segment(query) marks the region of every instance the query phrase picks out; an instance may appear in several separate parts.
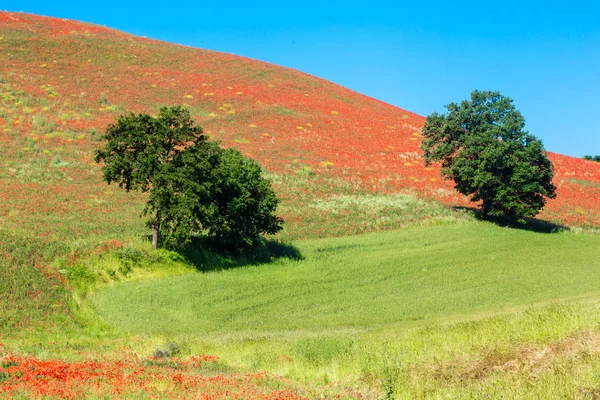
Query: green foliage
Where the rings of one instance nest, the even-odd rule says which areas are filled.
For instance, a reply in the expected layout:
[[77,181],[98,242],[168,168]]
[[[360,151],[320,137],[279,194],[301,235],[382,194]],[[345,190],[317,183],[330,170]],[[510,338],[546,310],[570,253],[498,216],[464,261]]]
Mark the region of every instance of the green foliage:
[[262,172],[259,164],[252,160],[245,158],[236,149],[227,149],[222,152],[220,162],[211,172],[212,181],[216,188],[213,199],[217,209],[216,215],[208,220],[203,224],[224,248],[250,247],[257,243],[261,233],[276,234],[281,228],[281,220],[272,213],[277,208],[278,201],[269,181],[262,178]]
[[424,139],[421,146],[426,164],[441,162],[441,173],[445,178],[454,180],[456,189],[461,193],[470,197],[471,201],[482,201],[482,210],[485,215],[499,216],[506,215],[515,217],[522,223],[526,217],[534,217],[544,206],[547,198],[555,198],[555,187],[552,182],[554,174],[553,166],[546,153],[541,141],[524,130],[525,122],[520,112],[515,109],[510,98],[504,97],[499,92],[473,91],[470,101],[464,100],[460,104],[450,103],[447,107],[449,112],[446,116],[435,113],[428,116],[423,131]]
[[143,214],[154,216],[147,222],[155,231],[154,246],[158,246],[158,235],[162,237],[165,246],[173,248],[185,246],[195,237],[206,234],[216,240],[221,248],[230,251],[236,251],[256,245],[262,233],[273,234],[281,229],[282,220],[273,214],[279,202],[268,181],[263,178],[260,166],[255,162],[242,156],[237,150],[220,148],[218,144],[207,140],[186,109],[178,106],[161,109],[159,116],[155,118],[146,114],[130,115],[119,118],[117,123],[109,126],[105,136],[106,146],[96,152],[96,161],[105,163],[103,168],[104,178],[108,183],[115,182],[127,190],[139,190],[150,194]]
[[585,155],[583,158],[587,160],[596,161],[596,162],[600,162],[600,155],[595,156]]
[[199,146],[190,146],[181,156],[165,169],[166,173],[159,176],[161,180],[160,188],[150,193],[150,210],[162,209],[163,230],[169,233],[165,239],[168,244],[174,246],[188,244],[191,232],[199,235],[204,231],[215,240],[220,248],[231,251],[251,247],[259,243],[261,233],[273,234],[281,230],[281,219],[273,214],[279,203],[269,181],[262,177],[262,171],[258,163],[242,156],[240,152],[234,149],[221,149],[215,142],[206,142]]
[[179,106],[168,108],[162,108],[159,115],[155,118],[147,114],[129,115],[119,117],[116,124],[109,125],[104,136],[106,143],[105,147],[96,151],[95,162],[104,162],[103,170],[104,178],[108,183],[117,182],[127,190],[140,190],[144,192],[148,191],[163,179],[168,180],[169,166],[181,155],[185,144],[191,141],[195,145],[200,145],[206,141],[206,137],[202,133],[201,128],[196,126],[190,116],[188,111]]

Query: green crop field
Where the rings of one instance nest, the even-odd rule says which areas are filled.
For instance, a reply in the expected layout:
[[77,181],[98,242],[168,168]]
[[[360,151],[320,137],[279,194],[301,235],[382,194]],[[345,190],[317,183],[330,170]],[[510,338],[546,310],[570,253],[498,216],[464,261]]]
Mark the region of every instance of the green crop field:
[[342,238],[310,240],[296,243],[303,260],[282,258],[273,263],[214,272],[199,273],[143,282],[127,282],[99,291],[93,301],[99,315],[112,325],[133,333],[171,333],[226,334],[346,328],[355,329],[402,322],[427,320],[477,312],[484,312],[600,291],[600,235],[563,233],[546,234],[499,227],[490,223],[464,222]]
[[258,265],[237,265],[217,271],[190,271],[182,275],[142,281],[118,283],[98,290],[91,300],[101,319],[138,343],[141,353],[168,342],[184,346],[191,353],[206,352],[220,355],[227,364],[238,368],[265,369],[322,386],[339,385],[357,396],[396,398],[447,397],[479,398],[481,393],[502,394],[511,398],[560,398],[600,384],[596,372],[600,365],[592,355],[600,336],[594,329],[600,316],[600,235],[568,232],[546,233],[514,229],[478,221],[462,220],[457,222],[349,237],[297,241],[297,254]]

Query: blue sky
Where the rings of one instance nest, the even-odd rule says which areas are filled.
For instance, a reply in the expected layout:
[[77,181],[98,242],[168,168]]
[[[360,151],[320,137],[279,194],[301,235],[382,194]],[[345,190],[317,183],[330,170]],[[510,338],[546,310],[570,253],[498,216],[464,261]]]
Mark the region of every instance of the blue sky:
[[135,34],[182,44],[241,55],[301,70],[422,115],[445,111],[444,105],[467,98],[472,90],[496,90],[514,99],[514,104],[525,116],[528,130],[543,140],[548,150],[579,157],[585,154],[600,154],[600,125],[596,122],[600,114],[600,3],[592,1],[538,2],[505,0],[497,2],[483,1],[344,2],[307,0],[302,2],[231,1],[227,2],[182,1],[170,2],[106,0],[80,3],[53,1],[11,0],[7,3],[0,2],[0,9],[82,20],[111,27]]

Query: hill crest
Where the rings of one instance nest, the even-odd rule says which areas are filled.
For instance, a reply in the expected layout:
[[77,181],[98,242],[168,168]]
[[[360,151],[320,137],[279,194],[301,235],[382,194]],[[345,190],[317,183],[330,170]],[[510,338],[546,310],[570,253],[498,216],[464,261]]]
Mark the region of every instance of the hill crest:
[[[453,190],[451,183],[440,180],[438,167],[424,168],[419,145],[424,117],[362,95],[340,86],[298,71],[238,56],[172,44],[134,36],[109,28],[68,20],[18,13],[0,12],[0,131],[4,134],[0,144],[7,155],[24,148],[35,149],[51,162],[58,158],[66,165],[49,180],[34,182],[20,174],[19,159],[9,155],[0,176],[0,191],[22,193],[22,185],[54,185],[82,184],[96,175],[90,153],[97,145],[97,135],[120,114],[130,112],[156,112],[162,105],[185,104],[210,136],[260,161],[269,172],[280,175],[292,175],[304,172],[343,182],[359,190],[388,193],[408,192],[454,205],[469,205],[468,201]],[[551,153],[556,170],[557,199],[550,202],[541,217],[569,225],[600,226],[600,164]],[[74,150],[79,151],[79,160],[70,159]],[[335,191],[324,188],[323,195],[334,195]],[[81,169],[87,169],[90,176],[80,176]]]

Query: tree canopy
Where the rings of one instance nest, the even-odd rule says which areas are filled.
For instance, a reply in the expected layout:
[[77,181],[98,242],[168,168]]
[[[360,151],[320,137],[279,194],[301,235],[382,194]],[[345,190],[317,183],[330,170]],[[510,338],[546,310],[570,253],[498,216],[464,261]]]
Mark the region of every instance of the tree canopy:
[[600,162],[600,155],[594,156],[589,155],[585,155],[583,158],[587,160],[596,161],[596,162]]
[[502,96],[499,92],[481,91],[473,91],[470,100],[464,100],[459,104],[451,103],[447,106],[448,114],[434,113],[427,117],[422,133],[424,137],[421,147],[426,165],[441,161],[441,173],[444,178],[453,180],[458,191],[476,202],[481,201],[481,208],[484,215],[498,216],[505,215],[516,217],[520,222],[524,222],[526,217],[535,217],[544,206],[547,198],[555,198],[555,187],[552,181],[554,170],[541,141],[524,130],[525,121],[520,112],[515,109],[510,98]]
[[152,216],[147,223],[153,230],[153,247],[158,247],[161,241],[167,247],[176,247],[188,244],[193,237],[207,235],[215,238],[224,249],[236,251],[257,244],[262,233],[273,234],[281,229],[282,220],[274,214],[279,202],[269,181],[263,178],[260,165],[233,149],[223,149],[215,142],[209,141],[184,108],[176,106],[162,108],[158,116],[154,117],[147,114],[129,115],[118,118],[117,123],[109,125],[104,136],[105,146],[96,151],[95,161],[103,163],[103,177],[109,183],[116,182],[127,191],[136,190],[150,193],[143,214]]

